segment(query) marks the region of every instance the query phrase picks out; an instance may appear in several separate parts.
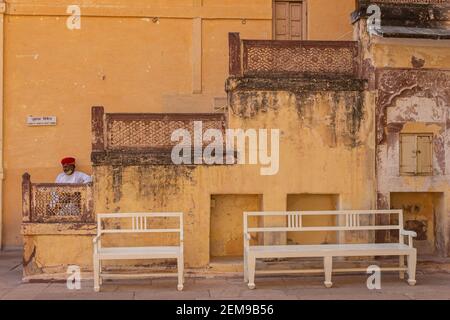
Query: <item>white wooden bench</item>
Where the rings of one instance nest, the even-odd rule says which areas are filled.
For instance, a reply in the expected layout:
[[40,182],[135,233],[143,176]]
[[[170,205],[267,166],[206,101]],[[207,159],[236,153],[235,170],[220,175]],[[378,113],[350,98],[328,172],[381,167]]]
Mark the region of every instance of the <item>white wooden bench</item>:
[[[403,210],[361,210],[359,211],[323,211],[301,212],[244,212],[244,279],[250,289],[255,289],[256,259],[276,258],[318,257],[324,259],[324,270],[306,270],[262,271],[257,273],[302,273],[325,272],[325,286],[329,288],[332,284],[331,277],[333,272],[346,272],[363,271],[360,269],[332,269],[333,257],[380,256],[399,256],[399,266],[391,268],[382,268],[381,271],[399,271],[401,279],[404,279],[404,272],[408,271],[408,284],[415,285],[416,261],[416,250],[413,246],[413,237],[417,237],[414,231],[407,231],[403,229]],[[266,233],[303,232],[326,232],[333,231],[337,232],[360,231],[379,231],[382,230],[399,230],[399,243],[357,243],[286,245],[250,245],[251,234]],[[285,216],[286,220],[285,226],[279,227],[249,227],[249,218],[256,219],[267,218],[271,216],[279,219]],[[303,218],[307,216],[335,216],[336,225],[328,226],[303,226]],[[374,214],[379,215],[398,215],[398,224],[392,225],[374,225]],[[404,244],[404,236],[408,236],[408,244]],[[405,255],[407,259],[407,269],[404,263]]]
[[[119,213],[117,214],[97,214],[97,236],[93,239],[94,247],[93,259],[94,267],[94,290],[99,292],[103,277],[108,276],[102,274],[102,260],[130,260],[153,259],[177,259],[178,291],[183,290],[184,278],[183,234],[183,213]],[[151,233],[179,233],[179,246],[160,246],[138,247],[102,247],[102,235],[109,234],[147,234]],[[151,223],[148,223],[151,218],[171,218],[179,220],[179,227],[175,228],[151,228]],[[146,277],[147,275],[122,275],[114,275],[113,278],[137,278]],[[109,223],[116,222],[115,228],[105,229],[107,219]],[[159,276],[167,276],[167,274],[159,274]],[[123,221],[123,219],[128,219],[128,221]],[[120,220],[123,224],[118,224]],[[120,227],[124,224],[124,228]],[[150,276],[158,276],[154,274]],[[168,275],[174,275],[173,273]]]

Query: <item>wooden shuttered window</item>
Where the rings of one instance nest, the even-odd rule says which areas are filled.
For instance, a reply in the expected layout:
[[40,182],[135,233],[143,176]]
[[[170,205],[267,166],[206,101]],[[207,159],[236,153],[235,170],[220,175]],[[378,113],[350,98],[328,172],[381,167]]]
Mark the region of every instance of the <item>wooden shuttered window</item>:
[[275,40],[302,40],[304,32],[305,20],[305,9],[302,1],[274,1],[274,36]]
[[274,5],[275,15],[274,19],[275,39],[278,40],[288,40],[289,38],[289,32],[288,28],[289,22],[288,6],[289,2],[280,2],[276,1]]
[[429,175],[432,174],[432,136],[427,135],[425,136],[417,136],[417,149],[418,153],[417,156],[418,174],[425,174]]
[[302,34],[303,30],[302,25],[303,21],[303,14],[302,9],[303,7],[301,1],[300,3],[296,2],[298,3],[290,3],[290,40],[302,40]]
[[432,134],[400,134],[400,174],[405,175],[432,175]]
[[417,169],[416,160],[416,135],[401,135],[401,139],[400,148],[401,152],[400,157],[400,174],[416,174],[416,167]]

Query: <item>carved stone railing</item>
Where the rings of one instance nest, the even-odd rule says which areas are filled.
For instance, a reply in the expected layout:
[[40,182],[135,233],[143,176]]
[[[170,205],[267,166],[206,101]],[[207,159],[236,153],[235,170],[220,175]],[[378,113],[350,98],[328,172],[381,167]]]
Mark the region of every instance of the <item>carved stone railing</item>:
[[66,184],[44,183],[32,183],[29,174],[25,173],[22,178],[22,198],[23,222],[28,223],[89,223],[95,221],[93,199],[93,188],[92,184]]
[[241,40],[238,33],[229,33],[229,40],[230,60],[229,71],[231,76],[242,76],[253,77],[257,76],[268,77],[317,76],[323,76],[332,78],[337,77],[357,77],[359,73],[359,51],[358,43],[353,41],[296,41],[262,40]]
[[361,0],[360,3],[380,3],[399,4],[443,4],[448,3],[448,0]]
[[224,114],[215,113],[207,114],[202,113],[186,114],[168,113],[162,114],[140,113],[113,113],[105,114],[103,107],[93,107],[92,112],[92,146],[93,152],[124,151],[135,151],[142,152],[163,149],[169,149],[178,143],[170,140],[173,132],[178,129],[186,129],[193,138],[194,124],[195,121],[201,121],[203,132],[209,129],[217,129],[224,131],[226,127],[226,119]]

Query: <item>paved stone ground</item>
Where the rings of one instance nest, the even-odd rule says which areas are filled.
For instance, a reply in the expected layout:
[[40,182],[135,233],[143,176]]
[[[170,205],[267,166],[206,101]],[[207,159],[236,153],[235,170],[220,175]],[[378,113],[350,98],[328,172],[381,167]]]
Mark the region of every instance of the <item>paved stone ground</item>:
[[21,283],[21,252],[0,252],[0,299],[54,300],[59,299],[108,300],[121,299],[132,300],[153,299],[176,300],[184,299],[191,300],[195,299],[206,300],[211,299],[268,300],[352,299],[375,300],[399,299],[403,300],[418,299],[443,299],[450,300],[450,273],[444,272],[418,271],[417,277],[418,283],[415,287],[410,287],[404,282],[399,280],[397,274],[387,273],[382,275],[382,290],[367,290],[366,283],[367,275],[333,275],[334,287],[330,289],[323,288],[323,276],[267,277],[261,277],[257,279],[257,290],[248,290],[241,277],[231,278],[220,277],[210,278],[186,278],[185,291],[181,292],[176,291],[176,279],[130,280],[106,281],[102,287],[102,292],[97,293],[93,292],[93,281],[82,281],[82,288],[78,290],[68,290],[65,283],[60,282],[38,283]]

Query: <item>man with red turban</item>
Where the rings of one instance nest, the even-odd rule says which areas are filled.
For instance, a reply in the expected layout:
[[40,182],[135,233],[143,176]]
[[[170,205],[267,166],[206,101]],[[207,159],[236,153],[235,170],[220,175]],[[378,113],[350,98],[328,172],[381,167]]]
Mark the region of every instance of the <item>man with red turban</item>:
[[61,160],[61,164],[64,172],[58,175],[55,182],[58,183],[81,184],[91,183],[92,179],[91,176],[79,171],[75,171],[75,158],[71,157],[67,157]]

